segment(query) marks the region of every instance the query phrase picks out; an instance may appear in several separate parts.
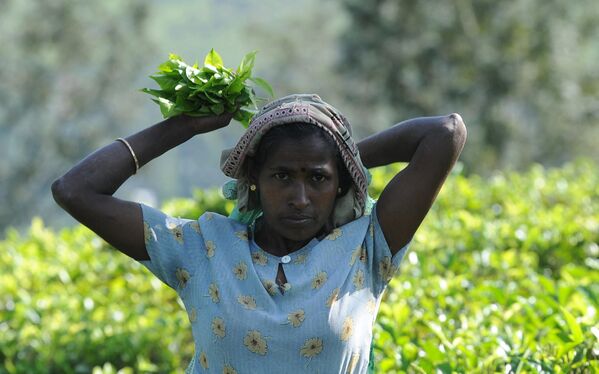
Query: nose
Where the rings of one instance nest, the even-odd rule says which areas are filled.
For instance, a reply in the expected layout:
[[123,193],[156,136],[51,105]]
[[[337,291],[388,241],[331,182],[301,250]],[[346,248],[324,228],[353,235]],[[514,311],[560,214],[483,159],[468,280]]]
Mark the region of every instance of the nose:
[[289,200],[289,205],[299,210],[303,210],[309,206],[310,202],[307,189],[305,183],[295,183],[292,189],[291,194]]

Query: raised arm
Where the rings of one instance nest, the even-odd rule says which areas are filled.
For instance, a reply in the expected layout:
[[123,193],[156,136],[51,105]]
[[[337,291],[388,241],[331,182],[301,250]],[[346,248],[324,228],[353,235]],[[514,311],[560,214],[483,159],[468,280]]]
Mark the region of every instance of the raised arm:
[[387,184],[378,201],[376,214],[393,255],[409,242],[428,212],[447,176],[461,153],[467,137],[467,131],[461,116],[456,113],[446,116],[417,118],[405,121],[369,137],[358,143],[361,159],[367,168],[381,166],[396,162],[409,162],[408,166],[401,171]]
[[[52,184],[52,193],[57,203],[77,220],[89,228],[120,251],[137,260],[149,260],[145,247],[141,209],[138,203],[122,200],[112,196],[116,191],[135,171],[135,164],[131,153],[124,143],[116,141],[90,154]],[[202,118],[195,118],[184,116],[173,117],[126,138],[137,158],[140,167],[174,147],[181,144],[197,134],[208,132],[226,126],[233,116],[228,114],[216,117]]]

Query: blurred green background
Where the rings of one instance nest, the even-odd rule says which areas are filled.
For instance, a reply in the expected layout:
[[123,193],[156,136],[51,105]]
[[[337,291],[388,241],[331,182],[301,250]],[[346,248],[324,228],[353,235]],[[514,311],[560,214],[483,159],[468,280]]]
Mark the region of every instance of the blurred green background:
[[[468,126],[469,138],[458,166],[415,239],[414,252],[394,283],[379,316],[375,345],[379,372],[562,372],[597,369],[598,344],[599,168],[599,6],[596,0],[564,1],[520,0],[503,1],[479,0],[422,1],[410,0],[353,0],[149,1],[1,0],[0,5],[0,179],[0,319],[0,372],[90,372],[94,366],[104,366],[105,373],[127,367],[136,372],[168,372],[181,369],[191,355],[186,317],[172,294],[132,261],[109,248],[74,221],[51,200],[50,183],[92,150],[161,120],[159,108],[137,89],[154,85],[147,76],[173,51],[189,61],[200,60],[213,47],[221,54],[227,66],[236,66],[247,51],[258,50],[255,74],[270,81],[278,96],[299,92],[317,93],[348,116],[358,139],[412,117],[460,112]],[[227,181],[218,168],[221,149],[232,146],[243,132],[242,127],[236,125],[193,139],[149,164],[116,193],[119,197],[142,201],[191,218],[206,209],[228,210],[214,188]],[[373,193],[377,193],[394,168],[375,173]]]
[[[70,0],[36,1],[0,1],[0,54],[3,63],[0,72],[0,223],[0,227],[28,224],[33,215],[42,215],[54,228],[70,222],[50,199],[49,183],[95,148],[162,120],[157,106],[137,89],[154,85],[148,77],[172,51],[189,61],[200,60],[213,46],[230,66],[236,66],[247,51],[259,50],[255,72],[272,83],[278,96],[299,92],[315,92],[344,112],[353,124],[358,139],[410,117],[460,112],[468,125],[469,140],[461,158],[466,171],[486,175],[497,169],[524,169],[532,162],[555,166],[582,155],[599,161],[599,68],[599,7],[595,0],[571,2],[534,0],[492,1],[457,0],[424,2],[407,0],[261,1],[103,1],[85,2]],[[235,124],[222,131],[195,139],[147,166],[119,192],[122,197],[161,201],[170,196],[190,196],[192,188],[220,185],[226,181],[217,166],[221,149],[232,146],[243,130]]]

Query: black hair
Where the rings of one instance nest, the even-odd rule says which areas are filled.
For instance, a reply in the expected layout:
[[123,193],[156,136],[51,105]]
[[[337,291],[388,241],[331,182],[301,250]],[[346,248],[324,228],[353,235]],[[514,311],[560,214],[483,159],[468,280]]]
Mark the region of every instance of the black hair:
[[342,189],[340,195],[344,195],[352,185],[353,181],[344,163],[336,143],[332,136],[319,127],[311,124],[301,123],[293,123],[283,125],[275,126],[266,133],[261,140],[253,160],[253,172],[258,175],[268,156],[272,154],[273,149],[284,140],[291,139],[295,140],[304,139],[313,136],[317,136],[323,140],[328,146],[336,161],[339,179],[339,187]]

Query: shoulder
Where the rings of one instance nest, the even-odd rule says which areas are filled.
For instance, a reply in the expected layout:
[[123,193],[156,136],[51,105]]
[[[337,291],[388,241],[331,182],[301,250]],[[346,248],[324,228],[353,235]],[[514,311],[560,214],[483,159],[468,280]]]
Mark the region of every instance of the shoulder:
[[247,232],[247,225],[230,218],[214,212],[204,212],[197,221],[202,234],[206,237],[215,238],[233,237],[241,235],[239,233]]

